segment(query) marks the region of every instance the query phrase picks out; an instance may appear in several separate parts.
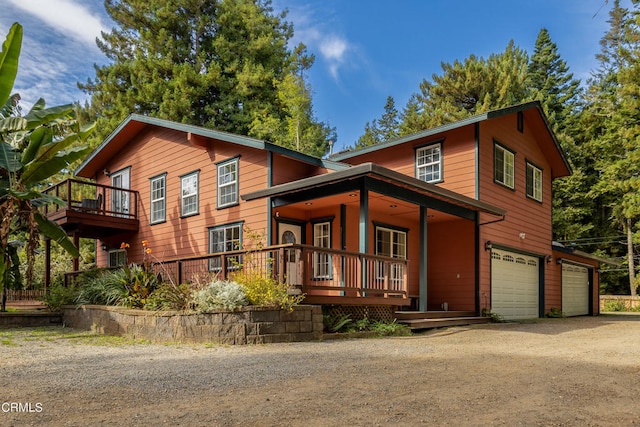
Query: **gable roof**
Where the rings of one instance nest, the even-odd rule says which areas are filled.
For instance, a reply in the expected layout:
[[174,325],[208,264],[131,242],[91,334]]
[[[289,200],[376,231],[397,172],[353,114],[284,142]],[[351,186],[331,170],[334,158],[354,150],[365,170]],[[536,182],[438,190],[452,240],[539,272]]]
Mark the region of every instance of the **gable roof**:
[[322,159],[280,146],[270,142],[249,137],[187,124],[136,114],[131,114],[94,150],[88,156],[75,171],[75,175],[89,178],[93,177],[105,165],[108,160],[125,146],[129,141],[146,128],[153,127],[161,127],[224,142],[233,143],[238,145],[267,151],[289,157],[299,161],[333,170],[342,170],[350,167],[349,165],[329,159]]
[[539,101],[529,102],[509,107],[486,112],[455,122],[442,125],[437,127],[401,137],[374,145],[350,151],[343,151],[330,156],[331,160],[341,161],[364,154],[396,146],[419,139],[432,136],[478,123],[520,112],[530,111],[528,110],[536,111],[555,149],[555,155],[559,157],[555,163],[560,167],[566,168],[567,175],[572,173],[570,165],[561,148],[560,144],[550,126]]

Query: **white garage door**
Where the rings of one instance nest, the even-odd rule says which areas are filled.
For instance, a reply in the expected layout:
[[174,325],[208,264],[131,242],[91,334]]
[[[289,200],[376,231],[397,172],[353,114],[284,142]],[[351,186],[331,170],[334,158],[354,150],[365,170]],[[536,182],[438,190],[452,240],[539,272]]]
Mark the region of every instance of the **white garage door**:
[[502,316],[506,319],[522,319],[539,317],[539,262],[538,258],[501,250],[492,249],[491,279],[492,311]]
[[564,315],[568,316],[589,315],[589,280],[588,269],[581,266],[563,263],[562,268],[562,311]]

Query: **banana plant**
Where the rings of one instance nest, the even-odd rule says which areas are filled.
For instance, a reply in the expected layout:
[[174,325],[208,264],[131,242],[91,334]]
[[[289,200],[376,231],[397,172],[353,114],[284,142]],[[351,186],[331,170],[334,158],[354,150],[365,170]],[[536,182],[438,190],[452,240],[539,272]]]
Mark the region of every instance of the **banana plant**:
[[[0,53],[0,105],[4,106],[0,111],[0,288],[6,289],[15,259],[10,256],[9,237],[19,231],[24,231],[28,235],[25,249],[27,256],[26,283],[32,281],[34,256],[42,235],[56,242],[73,257],[79,257],[79,251],[60,226],[49,220],[37,208],[50,203],[65,204],[62,200],[42,192],[48,185],[51,178],[77,160],[85,157],[89,151],[88,147],[80,144],[93,130],[93,126],[79,127],[72,104],[47,108],[44,99],[39,99],[25,116],[15,115],[16,103],[20,98],[18,94],[12,94],[13,85],[16,78],[22,39],[22,27],[16,22],[11,28]],[[4,297],[1,310],[5,310]]]

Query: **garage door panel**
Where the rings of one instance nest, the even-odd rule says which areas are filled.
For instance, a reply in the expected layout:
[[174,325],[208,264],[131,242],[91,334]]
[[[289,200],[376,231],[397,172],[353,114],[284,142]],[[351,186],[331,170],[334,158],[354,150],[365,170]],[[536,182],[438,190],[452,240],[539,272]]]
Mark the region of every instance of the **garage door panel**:
[[589,273],[587,268],[573,264],[563,263],[562,268],[562,310],[565,316],[589,315]]
[[539,291],[539,275],[538,258],[528,256],[502,250],[492,249],[492,279],[491,283],[492,311],[502,316],[506,319],[513,319],[534,318],[538,317]]

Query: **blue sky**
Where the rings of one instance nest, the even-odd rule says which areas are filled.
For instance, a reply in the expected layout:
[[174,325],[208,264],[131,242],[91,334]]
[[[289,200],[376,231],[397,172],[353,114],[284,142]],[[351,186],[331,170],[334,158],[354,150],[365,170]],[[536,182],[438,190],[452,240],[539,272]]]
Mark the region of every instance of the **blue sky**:
[[[295,32],[293,43],[303,42],[317,59],[308,76],[313,92],[314,110],[317,118],[337,128],[336,150],[352,145],[364,131],[365,123],[381,116],[387,96],[393,96],[399,111],[403,108],[411,94],[419,91],[420,82],[442,72],[440,63],[462,60],[472,54],[485,57],[503,51],[510,40],[531,55],[539,29],[546,28],[575,77],[586,80],[596,65],[595,55],[599,50],[599,40],[608,29],[607,18],[613,0],[415,0],[273,0],[274,10],[289,9],[288,20],[293,23]],[[3,40],[11,24],[16,21],[24,26],[24,38],[18,79],[14,90],[20,93],[26,108],[42,96],[50,106],[85,99],[85,95],[77,89],[76,82],[95,77],[93,64],[104,64],[107,60],[94,43],[101,30],[109,31],[112,26],[100,0],[0,0],[3,9],[0,15],[0,36]],[[622,0],[623,7],[630,7],[630,0]]]

